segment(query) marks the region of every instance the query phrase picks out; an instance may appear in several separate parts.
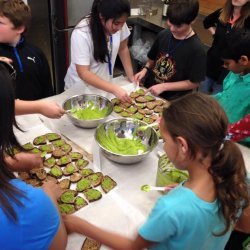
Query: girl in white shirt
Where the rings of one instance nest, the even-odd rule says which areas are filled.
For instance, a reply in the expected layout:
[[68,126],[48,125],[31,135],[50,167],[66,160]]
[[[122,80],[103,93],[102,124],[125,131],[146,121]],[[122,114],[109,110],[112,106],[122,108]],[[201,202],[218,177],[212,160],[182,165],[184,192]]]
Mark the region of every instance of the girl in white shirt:
[[91,14],[82,19],[73,31],[71,39],[71,63],[68,69],[65,79],[65,89],[67,89],[76,83],[80,82],[84,84],[86,93],[104,94],[103,91],[111,93],[123,101],[131,101],[126,91],[117,85],[111,83],[113,74],[113,70],[116,58],[118,53],[128,78],[132,83],[134,79],[132,65],[127,42],[130,32],[125,22],[130,14],[130,6],[128,0],[94,0],[91,11]]

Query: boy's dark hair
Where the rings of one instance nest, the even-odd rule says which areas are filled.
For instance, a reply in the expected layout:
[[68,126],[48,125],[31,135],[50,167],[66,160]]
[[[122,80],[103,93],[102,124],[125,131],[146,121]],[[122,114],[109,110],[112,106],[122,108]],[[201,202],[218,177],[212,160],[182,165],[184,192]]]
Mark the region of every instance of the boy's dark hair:
[[113,19],[115,20],[119,18],[124,15],[129,16],[130,14],[130,5],[128,0],[94,0],[91,11],[90,27],[93,39],[94,47],[94,56],[95,60],[100,62],[102,63],[107,62],[108,51],[105,33],[104,34],[103,26],[100,19],[100,15],[103,17],[105,22],[109,20],[109,19]]
[[0,16],[3,16],[8,18],[13,24],[15,28],[20,28],[18,27],[24,26],[25,27],[25,31],[27,31],[30,26],[31,20],[31,11],[28,5],[27,5],[21,0],[0,0]]
[[245,29],[233,29],[231,32],[226,35],[223,42],[224,46],[221,54],[221,58],[224,59],[231,59],[237,62],[243,55],[247,56],[250,61],[250,31]]
[[189,24],[193,21],[194,21],[198,14],[199,10],[199,1],[197,0],[171,0],[167,11],[167,17],[170,22],[175,25],[188,24]]

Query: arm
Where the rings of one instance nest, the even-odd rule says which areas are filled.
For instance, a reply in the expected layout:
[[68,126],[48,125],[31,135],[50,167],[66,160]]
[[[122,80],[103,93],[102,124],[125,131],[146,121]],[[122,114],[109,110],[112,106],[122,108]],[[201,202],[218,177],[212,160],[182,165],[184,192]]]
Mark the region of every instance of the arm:
[[39,113],[50,118],[60,118],[65,112],[57,103],[43,100],[31,101],[15,100],[15,111],[16,115],[20,115],[29,114]]
[[112,249],[123,250],[133,250],[142,249],[146,248],[152,244],[151,242],[145,240],[141,237],[139,235],[133,240],[118,234],[107,231],[87,222],[87,221],[83,220],[78,217],[70,215],[68,215],[63,218],[68,232],[75,232],[77,233],[86,235],[86,236],[96,240],[103,244],[112,248]]
[[[66,249],[67,241],[67,232],[65,226],[65,225],[60,214],[59,209],[58,210],[58,211],[60,218],[60,225],[58,230],[51,244],[49,249],[52,250],[62,249]],[[62,193],[62,191],[60,187],[52,181],[48,181],[43,184],[43,188],[45,192],[50,198],[53,202],[56,207],[58,208],[57,202],[58,199]]]
[[136,82],[141,82],[141,81],[145,76],[148,70],[152,69],[154,65],[155,61],[149,59],[145,65],[145,66],[141,71],[136,74],[135,75],[134,77]]
[[5,159],[4,159],[8,166],[11,171],[17,171],[19,172],[24,171],[28,171],[34,168],[42,167],[43,166],[43,162],[41,157],[40,154],[38,154],[22,152],[15,155],[15,158],[9,157],[11,156],[6,156]]
[[132,82],[134,81],[134,77],[132,65],[130,54],[127,44],[128,42],[128,38],[120,43],[120,45],[118,53],[124,68],[127,76],[130,81]]
[[78,74],[80,78],[89,84],[97,88],[113,94],[118,98],[125,102],[129,102],[131,101],[129,96],[128,96],[127,92],[120,87],[114,84],[112,84],[104,80],[89,70],[89,65],[77,65],[76,63],[76,69]]
[[175,82],[170,82],[157,84],[151,87],[150,87],[148,91],[152,93],[152,94],[157,96],[161,94],[162,92],[169,91],[179,91],[196,89],[198,87],[199,83],[195,83],[190,81],[191,80],[185,80],[181,81]]

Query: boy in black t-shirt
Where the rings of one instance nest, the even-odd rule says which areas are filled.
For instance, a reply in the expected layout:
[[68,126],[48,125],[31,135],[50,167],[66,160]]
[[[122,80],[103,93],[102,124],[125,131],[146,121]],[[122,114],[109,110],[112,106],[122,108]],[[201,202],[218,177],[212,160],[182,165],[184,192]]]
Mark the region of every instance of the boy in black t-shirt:
[[205,79],[206,59],[206,53],[203,45],[198,37],[193,30],[191,26],[198,14],[199,8],[199,2],[196,0],[177,0],[170,2],[167,12],[167,24],[169,28],[160,32],[157,37],[148,54],[148,61],[142,70],[135,75],[135,81],[141,81],[145,76],[144,86],[148,88],[151,93],[157,96],[159,95],[164,98],[170,100],[175,99],[197,88],[200,82]]

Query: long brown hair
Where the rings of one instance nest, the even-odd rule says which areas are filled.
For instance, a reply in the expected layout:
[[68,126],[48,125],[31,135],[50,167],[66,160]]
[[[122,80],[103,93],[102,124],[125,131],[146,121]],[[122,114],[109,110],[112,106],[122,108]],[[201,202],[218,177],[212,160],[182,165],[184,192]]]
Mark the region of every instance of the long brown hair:
[[14,174],[11,172],[6,164],[5,160],[6,154],[14,158],[14,148],[22,149],[15,136],[13,129],[14,124],[18,129],[15,119],[15,101],[13,84],[9,74],[6,68],[1,64],[0,65],[0,125],[0,206],[7,216],[14,220],[17,220],[17,216],[14,209],[11,204],[10,200],[19,205],[23,204],[18,200],[17,196],[24,196],[24,194],[10,183],[10,180],[15,178]]
[[[235,28],[244,28],[246,19],[250,17],[250,2],[245,3],[241,8],[240,15],[240,16],[238,20],[237,19],[234,25]],[[232,0],[227,0],[223,8],[219,18],[220,21],[225,24],[229,21],[233,14],[233,11],[234,7],[232,4]]]
[[217,235],[223,235],[229,230],[232,224],[236,222],[238,213],[243,206],[247,206],[249,201],[248,198],[247,185],[245,181],[246,175],[246,170],[243,158],[241,152],[234,142],[223,139],[227,136],[228,119],[223,109],[214,98],[204,94],[198,93],[192,93],[176,100],[172,102],[170,106],[163,111],[163,118],[169,133],[174,138],[181,136],[187,140],[189,150],[189,154],[192,159],[196,158],[198,152],[201,152],[203,157],[210,156],[212,157],[211,165],[208,170],[212,177],[215,185],[217,198],[220,205],[219,210],[225,218],[225,230],[222,232],[213,232]]

